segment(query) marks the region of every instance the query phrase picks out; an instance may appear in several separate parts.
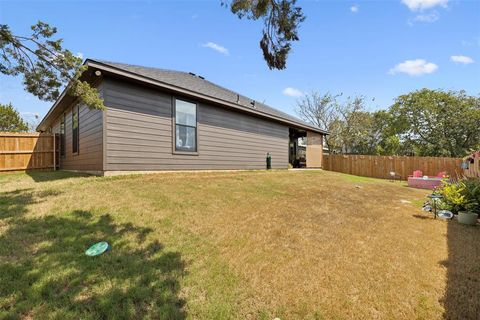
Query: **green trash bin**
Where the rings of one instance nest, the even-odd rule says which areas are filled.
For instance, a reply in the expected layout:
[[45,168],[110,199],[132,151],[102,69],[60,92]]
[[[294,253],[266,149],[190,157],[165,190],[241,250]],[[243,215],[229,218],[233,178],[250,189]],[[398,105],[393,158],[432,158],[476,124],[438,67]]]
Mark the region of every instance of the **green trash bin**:
[[266,160],[266,166],[267,170],[270,170],[271,168],[272,159],[270,153],[267,153]]

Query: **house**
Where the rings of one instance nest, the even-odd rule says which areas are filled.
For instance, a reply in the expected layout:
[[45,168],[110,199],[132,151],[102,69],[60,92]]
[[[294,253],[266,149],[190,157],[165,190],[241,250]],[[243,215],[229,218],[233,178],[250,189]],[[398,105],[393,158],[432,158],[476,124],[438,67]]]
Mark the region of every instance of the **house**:
[[295,163],[299,138],[306,137],[306,166],[310,168],[322,168],[322,152],[324,131],[287,114],[224,88],[192,73],[174,71],[87,59],[84,63],[89,67],[81,77],[97,88],[104,101],[106,110],[91,110],[64,92],[54,104],[37,127],[38,131],[60,134],[60,157],[58,161],[60,169],[80,171],[107,175],[125,172],[177,170],[255,169],[265,169],[267,152],[272,156],[272,168],[286,169],[290,163]]

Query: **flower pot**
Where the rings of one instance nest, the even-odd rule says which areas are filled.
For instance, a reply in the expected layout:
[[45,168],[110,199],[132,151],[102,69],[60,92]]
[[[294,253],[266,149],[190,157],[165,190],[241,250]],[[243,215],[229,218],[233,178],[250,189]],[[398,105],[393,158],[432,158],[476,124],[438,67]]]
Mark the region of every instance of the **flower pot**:
[[478,215],[479,214],[468,212],[459,212],[458,215],[458,222],[463,224],[470,225],[474,225],[477,223]]

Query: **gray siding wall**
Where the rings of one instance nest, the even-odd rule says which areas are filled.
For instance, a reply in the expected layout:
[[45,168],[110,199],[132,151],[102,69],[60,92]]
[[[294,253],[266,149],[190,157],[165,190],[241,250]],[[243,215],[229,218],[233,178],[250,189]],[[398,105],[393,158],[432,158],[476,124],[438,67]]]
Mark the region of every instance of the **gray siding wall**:
[[[66,149],[65,156],[60,158],[60,168],[67,170],[98,171],[103,171],[103,111],[95,110],[90,110],[86,105],[79,105],[79,153],[74,155],[72,152],[72,108],[76,105],[73,105],[65,110],[65,139]],[[61,116],[54,121],[52,128],[52,133],[60,133]],[[102,95],[102,87],[99,87],[100,94]]]
[[108,171],[163,170],[220,169],[265,169],[266,152],[271,152],[273,168],[288,168],[288,147],[289,131],[287,126],[223,108],[202,103],[198,103],[197,116],[197,141],[198,155],[174,154],[172,123],[172,95],[156,90],[145,88],[138,85],[107,78],[104,82],[104,97],[107,108],[105,119],[106,150],[104,168]]

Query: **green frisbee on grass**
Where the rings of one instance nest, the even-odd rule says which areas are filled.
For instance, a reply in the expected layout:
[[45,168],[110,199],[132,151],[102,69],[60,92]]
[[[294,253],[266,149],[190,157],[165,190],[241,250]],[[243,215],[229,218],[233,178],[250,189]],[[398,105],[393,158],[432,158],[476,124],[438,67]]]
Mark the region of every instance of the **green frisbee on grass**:
[[104,241],[96,243],[86,250],[85,253],[87,256],[91,256],[91,257],[100,255],[107,251],[110,247],[108,243]]

